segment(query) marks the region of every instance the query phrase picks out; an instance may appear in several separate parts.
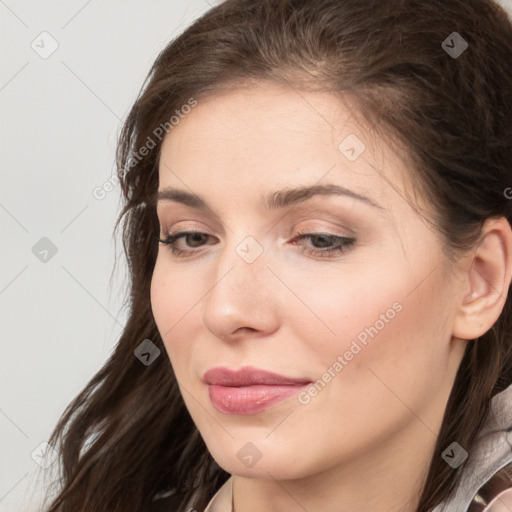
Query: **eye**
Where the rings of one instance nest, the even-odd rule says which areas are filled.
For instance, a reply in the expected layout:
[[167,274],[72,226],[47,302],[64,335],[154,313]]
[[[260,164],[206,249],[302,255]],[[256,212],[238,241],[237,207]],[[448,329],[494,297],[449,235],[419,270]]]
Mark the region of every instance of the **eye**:
[[[313,243],[313,247],[306,245],[301,246],[301,251],[313,256],[327,257],[339,254],[349,250],[354,245],[357,240],[353,237],[347,237],[338,235],[322,233],[299,233],[297,237],[293,240],[300,240],[309,239]],[[315,247],[315,240],[319,247]]]
[[[309,239],[313,243],[313,247],[306,245],[301,245],[300,251],[312,256],[327,257],[343,253],[351,248],[356,242],[356,238],[324,233],[299,233],[290,243],[298,245],[295,241]],[[207,233],[191,231],[183,231],[169,234],[163,239],[156,237],[159,242],[165,245],[169,246],[173,255],[184,257],[199,251],[183,249],[177,246],[177,240],[183,238],[187,246],[193,248],[197,248],[203,246],[205,241],[213,237]]]
[[184,249],[179,248],[176,244],[176,241],[181,238],[184,238],[187,242],[187,244],[191,242],[191,247],[200,247],[202,242],[206,238],[211,237],[208,234],[200,232],[191,232],[183,231],[169,234],[163,239],[157,238],[158,241],[163,244],[169,246],[173,254],[179,256],[179,255],[183,256],[198,251],[191,251]]

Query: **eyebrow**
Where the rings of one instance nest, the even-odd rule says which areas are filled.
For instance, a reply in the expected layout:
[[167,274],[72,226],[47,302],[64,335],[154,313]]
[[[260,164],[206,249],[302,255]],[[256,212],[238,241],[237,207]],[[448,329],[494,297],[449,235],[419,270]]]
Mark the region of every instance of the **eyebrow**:
[[[350,197],[361,201],[375,208],[384,210],[384,208],[373,200],[365,196],[344,187],[333,184],[324,184],[322,185],[305,186],[293,188],[287,188],[264,195],[260,199],[262,207],[267,210],[272,210],[298,204],[318,195],[337,195]],[[155,197],[155,202],[166,201],[174,201],[195,208],[202,210],[212,210],[207,202],[197,195],[193,193],[171,187],[167,187],[158,191]]]

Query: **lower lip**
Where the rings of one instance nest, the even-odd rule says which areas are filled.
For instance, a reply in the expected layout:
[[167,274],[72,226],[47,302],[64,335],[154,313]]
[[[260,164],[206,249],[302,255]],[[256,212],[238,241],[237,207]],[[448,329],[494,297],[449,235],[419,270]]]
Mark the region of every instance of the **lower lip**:
[[209,385],[209,397],[214,407],[221,412],[229,414],[254,414],[263,411],[278,402],[296,394],[302,390],[307,388],[311,383],[298,385],[256,385],[233,387],[218,385]]

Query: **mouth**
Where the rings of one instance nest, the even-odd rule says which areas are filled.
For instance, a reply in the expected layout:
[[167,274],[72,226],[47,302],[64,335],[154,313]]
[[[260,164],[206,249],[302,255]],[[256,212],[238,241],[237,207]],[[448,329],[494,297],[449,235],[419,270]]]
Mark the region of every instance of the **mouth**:
[[308,379],[289,377],[247,366],[235,371],[221,367],[212,368],[204,374],[203,380],[208,386],[209,396],[212,404],[218,411],[228,414],[255,414],[264,410],[285,399],[298,393],[309,386],[312,381]]

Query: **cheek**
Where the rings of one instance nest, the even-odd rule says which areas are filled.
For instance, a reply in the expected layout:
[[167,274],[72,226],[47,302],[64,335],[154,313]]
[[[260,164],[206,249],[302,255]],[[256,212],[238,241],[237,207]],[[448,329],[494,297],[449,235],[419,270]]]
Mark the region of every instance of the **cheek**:
[[300,341],[303,361],[309,361],[312,376],[322,380],[317,387],[320,393],[322,386],[333,388],[331,392],[341,392],[342,400],[348,403],[359,400],[361,396],[372,397],[377,401],[387,395],[388,399],[394,391],[414,401],[416,391],[420,394],[442,381],[446,365],[449,334],[439,326],[445,325],[447,310],[441,296],[442,289],[446,286],[439,273],[434,273],[424,280],[420,277],[429,273],[419,268],[412,274],[404,271],[405,262],[391,262],[366,268],[364,274],[353,272],[340,273],[344,279],[314,277],[294,283],[294,290],[298,296],[309,298],[307,304],[316,317],[301,309],[288,313],[288,324],[294,331],[293,338]]
[[188,330],[186,336],[183,335],[184,329],[189,329],[190,325],[196,325],[200,314],[200,302],[202,289],[198,285],[199,281],[197,274],[193,275],[185,269],[181,271],[170,265],[165,261],[165,255],[159,255],[156,262],[152,278],[150,290],[151,306],[157,327],[162,338],[167,352],[178,378],[182,374],[182,370],[190,359],[193,347],[192,343],[186,341],[192,333]]
[[[315,329],[308,329],[303,321],[296,333],[297,339],[310,340],[304,352],[304,360],[313,362],[317,380],[309,402],[318,414],[341,416],[348,410],[353,411],[355,425],[373,416],[390,419],[404,414],[404,404],[414,410],[424,409],[443,383],[448,359],[447,351],[449,334],[441,329],[447,313],[439,296],[444,285],[439,275],[432,275],[415,290],[415,284],[422,279],[412,278],[398,267],[387,265],[386,272],[355,278],[313,289],[309,296],[312,304],[322,320],[335,334],[323,329],[326,335],[318,336],[318,321]],[[337,403],[335,408],[325,408],[326,403]]]

